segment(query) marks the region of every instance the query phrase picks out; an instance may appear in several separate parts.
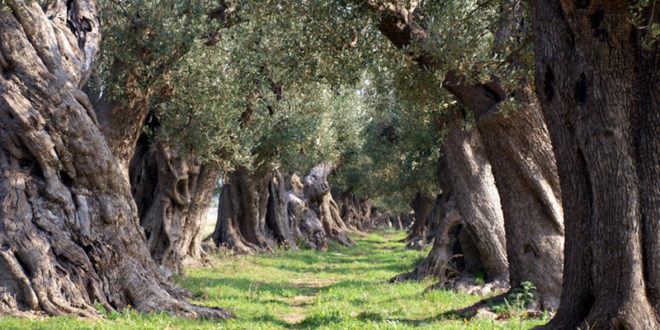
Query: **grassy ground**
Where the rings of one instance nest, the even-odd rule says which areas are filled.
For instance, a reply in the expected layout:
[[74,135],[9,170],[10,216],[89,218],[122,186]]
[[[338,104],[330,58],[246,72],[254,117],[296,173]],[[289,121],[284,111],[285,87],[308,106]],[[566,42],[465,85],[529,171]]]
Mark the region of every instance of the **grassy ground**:
[[0,329],[13,328],[76,329],[80,328],[141,329],[183,328],[274,329],[290,328],[373,329],[441,328],[446,329],[525,329],[545,323],[545,319],[514,316],[502,321],[466,319],[456,316],[452,311],[472,304],[483,298],[449,291],[423,292],[432,282],[428,281],[396,284],[390,284],[385,281],[400,272],[411,270],[427,252],[403,251],[403,244],[397,242],[404,234],[393,231],[379,231],[354,236],[359,245],[350,248],[333,246],[326,252],[309,251],[278,251],[270,255],[239,257],[224,255],[215,255],[216,263],[213,268],[189,269],[187,278],[177,279],[178,284],[192,291],[197,303],[230,308],[238,318],[226,321],[180,319],[175,316],[156,314],[145,314],[129,310],[107,314],[107,320],[84,320],[73,318],[17,319],[0,317]]

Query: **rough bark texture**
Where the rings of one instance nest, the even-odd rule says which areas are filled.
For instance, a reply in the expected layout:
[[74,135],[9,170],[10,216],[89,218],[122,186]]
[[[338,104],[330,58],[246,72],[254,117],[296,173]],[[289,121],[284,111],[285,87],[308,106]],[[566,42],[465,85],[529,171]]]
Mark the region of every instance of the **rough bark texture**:
[[295,238],[299,241],[303,241],[305,245],[313,249],[324,250],[327,246],[327,237],[322,224],[316,213],[308,207],[304,194],[304,187],[301,180],[296,174],[293,174],[285,181],[288,194],[288,203],[287,208],[289,220],[292,226]]
[[422,193],[418,192],[413,200],[410,204],[415,214],[415,220],[410,230],[411,232],[407,238],[408,241],[421,240],[421,243],[425,243],[428,226],[428,220],[427,218],[433,209],[436,198]]
[[509,263],[510,283],[512,287],[519,287],[522,281],[530,281],[535,285],[539,294],[539,308],[556,310],[559,304],[562,277],[564,230],[559,181],[550,138],[543,120],[540,107],[530,90],[517,91],[516,98],[520,105],[517,109],[504,113],[486,113],[478,114],[476,126],[481,134],[486,152],[492,165],[494,175],[502,204],[507,238],[507,254]]
[[564,281],[559,310],[546,327],[552,329],[583,328],[660,329],[660,266],[660,83],[660,54],[657,45],[648,50],[641,46],[642,30],[635,29],[629,22],[630,1],[597,1],[585,2],[541,0],[534,2],[534,17],[537,91],[550,132],[558,165],[566,223]]
[[52,315],[74,314],[95,316],[94,303],[100,303],[110,310],[122,308],[129,304],[142,311],[159,310],[191,316],[230,317],[231,313],[225,310],[194,306],[182,300],[184,292],[173,287],[161,276],[146,247],[128,182],[99,129],[88,98],[80,89],[89,76],[100,38],[98,21],[93,1],[51,1],[42,9],[38,2],[7,1],[12,11],[0,13],[0,135],[0,312],[12,313],[40,310]]
[[454,246],[457,244],[455,233],[451,233],[450,231],[461,224],[461,219],[460,215],[456,210],[454,201],[449,199],[446,193],[438,204],[441,205],[437,211],[437,222],[433,236],[433,246],[429,254],[413,271],[400,274],[390,279],[390,282],[399,282],[413,279],[416,280],[428,277],[438,278],[442,280],[457,276],[459,270],[452,266],[452,261],[455,256]]
[[448,134],[444,147],[444,159],[440,166],[446,166],[446,172],[451,173],[444,178],[447,182],[444,186],[449,187],[454,195],[456,206],[466,229],[471,235],[480,254],[489,280],[508,283],[509,277],[509,266],[505,249],[508,239],[505,235],[504,222],[499,195],[494,180],[490,164],[487,158],[478,132],[474,130],[468,132],[463,130],[462,123],[458,114],[454,114],[447,120]]
[[[482,135],[488,156],[492,165],[505,217],[511,279],[512,286],[516,286],[523,280],[533,281],[541,294],[540,308],[556,309],[561,279],[563,220],[559,201],[560,195],[556,169],[547,132],[542,120],[539,108],[530,92],[524,88],[513,93],[521,108],[510,113],[501,113],[499,105],[513,92],[504,90],[496,80],[484,83],[474,83],[457,73],[450,71],[445,74],[443,86],[476,115],[478,130],[483,130]],[[367,7],[383,13],[378,29],[396,46],[402,48],[413,43],[423,44],[428,35],[425,27],[417,21],[423,16],[413,7],[407,8],[395,2],[382,4],[375,1],[367,1]],[[442,69],[442,65],[432,54],[412,52],[413,60],[425,67]]]
[[347,226],[352,229],[362,231],[372,226],[371,221],[371,206],[367,201],[361,200],[354,196],[350,190],[349,191],[342,193],[337,202],[342,219]]
[[216,245],[223,245],[241,254],[270,251],[279,244],[297,250],[296,240],[303,241],[308,248],[325,249],[330,238],[344,245],[353,245],[354,241],[346,234],[347,227],[340,216],[339,209],[332,196],[326,179],[330,168],[326,165],[318,165],[302,181],[295,175],[285,179],[277,170],[267,173],[250,173],[245,167],[239,167],[232,175],[221,191],[218,220],[215,230],[211,237]]
[[220,171],[219,167],[210,164],[202,165],[197,161],[184,159],[178,156],[164,144],[160,144],[154,149],[148,141],[139,144],[130,165],[130,174],[132,193],[137,205],[141,225],[144,229],[152,257],[160,265],[172,272],[184,274],[183,266],[201,260],[205,255],[201,245],[203,224]]
[[[442,283],[457,271],[450,263],[455,254],[454,247],[457,239],[466,268],[473,270],[483,267],[486,272],[487,280],[499,288],[506,288],[509,282],[508,265],[505,247],[504,224],[499,198],[488,160],[476,130],[469,132],[463,130],[460,119],[457,115],[452,115],[448,121],[448,135],[444,145],[443,156],[440,161],[439,177],[443,191],[432,214],[432,227],[433,246],[427,258],[412,272],[401,274],[391,280],[396,281],[422,278],[429,276],[439,277]],[[461,231],[451,230],[460,224],[468,234],[466,238],[464,233],[461,241],[457,236]]]
[[295,242],[296,235],[297,223],[290,217],[288,212],[289,194],[287,190],[286,177],[282,175],[279,171],[274,171],[268,187],[269,191],[268,207],[266,215],[267,226],[272,232],[279,244],[289,249],[295,250],[298,248]]
[[356,243],[345,233],[348,229],[340,215],[338,207],[331,194],[329,185],[327,181],[327,177],[330,171],[330,166],[326,164],[319,164],[311,170],[309,174],[303,178],[303,191],[309,208],[315,212],[320,220],[325,232],[326,237],[333,239],[343,245],[351,246]]
[[219,202],[218,220],[214,232],[211,237],[216,245],[222,245],[240,254],[249,254],[257,252],[269,251],[276,246],[276,241],[269,231],[266,231],[266,214],[268,209],[269,191],[269,183],[272,177],[272,173],[251,173],[246,167],[239,167],[231,175],[221,190]]
[[98,119],[100,128],[106,139],[108,145],[125,175],[129,176],[129,165],[132,160],[139,137],[140,138],[143,126],[151,109],[149,100],[154,91],[150,89],[146,93],[137,86],[137,78],[132,74],[127,78],[126,90],[128,94],[128,100],[126,103],[109,101],[105,98],[99,98],[101,88],[97,86],[91,86],[95,83],[94,78],[85,88],[91,95],[91,99],[96,115]]

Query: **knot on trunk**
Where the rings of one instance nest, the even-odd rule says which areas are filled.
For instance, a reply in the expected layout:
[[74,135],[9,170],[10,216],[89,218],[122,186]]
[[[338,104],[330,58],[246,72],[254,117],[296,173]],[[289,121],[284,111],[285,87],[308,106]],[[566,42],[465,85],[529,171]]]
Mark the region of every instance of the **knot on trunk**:
[[183,207],[188,206],[191,202],[191,195],[194,194],[194,182],[200,171],[201,165],[198,160],[188,161],[184,159],[161,142],[158,147],[157,159],[160,177],[160,185],[163,192],[163,197],[168,198],[177,205]]

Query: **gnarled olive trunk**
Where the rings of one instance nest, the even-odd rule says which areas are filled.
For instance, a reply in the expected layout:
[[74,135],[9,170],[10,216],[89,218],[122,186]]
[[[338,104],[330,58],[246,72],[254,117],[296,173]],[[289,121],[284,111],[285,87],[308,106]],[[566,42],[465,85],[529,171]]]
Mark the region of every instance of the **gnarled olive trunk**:
[[454,247],[457,242],[455,232],[451,233],[452,229],[461,224],[461,219],[460,215],[456,209],[454,201],[449,198],[449,194],[445,193],[438,199],[440,199],[430,221],[435,222],[433,235],[433,246],[429,254],[413,271],[400,274],[390,279],[390,282],[399,282],[414,279],[416,280],[428,277],[432,277],[444,280],[454,276],[458,275],[458,270],[454,269],[452,262],[454,258]]
[[42,8],[38,2],[6,1],[12,10],[0,12],[0,135],[0,284],[0,311],[11,313],[40,310],[52,315],[74,314],[83,315],[97,314],[93,307],[96,302],[111,310],[122,308],[129,304],[142,311],[160,310],[192,316],[228,317],[232,314],[226,310],[193,306],[183,300],[183,292],[173,287],[161,276],[146,247],[128,182],[99,129],[88,98],[80,89],[88,78],[100,38],[98,21],[93,1],[74,0],[70,1],[51,1]]
[[269,196],[266,217],[267,226],[272,232],[279,244],[287,248],[295,250],[298,248],[295,242],[298,231],[297,224],[294,219],[289,216],[288,208],[289,202],[289,192],[286,188],[286,178],[278,171],[274,171],[268,186]]
[[485,113],[478,114],[476,126],[480,133],[491,165],[500,197],[504,216],[511,287],[519,287],[522,281],[530,281],[535,285],[539,294],[539,308],[556,310],[558,306],[561,289],[564,235],[563,214],[560,200],[561,196],[555,160],[549,135],[538,102],[529,89],[516,91],[516,99],[520,105],[515,109],[507,112]]
[[321,221],[315,212],[308,207],[303,191],[304,187],[301,180],[296,174],[292,174],[291,176],[285,179],[288,196],[288,201],[287,208],[289,220],[296,240],[301,240],[309,247],[313,249],[324,250],[327,246],[327,237]]
[[340,211],[341,217],[345,224],[350,228],[361,231],[371,226],[371,207],[368,201],[361,200],[354,196],[350,190],[349,191],[342,193],[337,202]]
[[407,238],[408,241],[419,240],[423,243],[425,243],[428,226],[428,217],[434,206],[436,199],[432,196],[418,192],[410,205],[414,212],[414,222],[410,230],[411,232]]
[[[450,71],[444,75],[443,87],[477,115],[477,128],[483,129],[484,143],[491,161],[505,217],[507,234],[507,252],[512,254],[509,261],[512,286],[523,280],[532,280],[542,294],[540,303],[543,308],[556,308],[558,289],[561,278],[558,274],[561,268],[563,221],[559,204],[560,194],[548,136],[535,102],[527,90],[505,91],[496,79],[483,83],[472,83],[458,72]],[[396,47],[403,48],[414,42],[423,45],[429,35],[424,25],[419,21],[424,15],[399,4],[388,6],[369,1],[365,4],[372,10],[382,12],[379,29]],[[442,68],[442,63],[431,53],[410,52],[412,59],[426,68]],[[498,112],[501,105],[512,93],[522,109],[513,109],[511,114]],[[525,197],[519,200],[520,194],[516,189],[527,191]],[[523,86],[528,83],[521,81]]]
[[312,169],[308,175],[303,178],[303,191],[308,207],[315,212],[321,223],[325,232],[326,237],[333,239],[343,245],[351,246],[356,243],[345,233],[348,229],[340,215],[338,207],[332,196],[327,179],[330,169],[328,164],[323,163],[318,165]]
[[211,201],[213,190],[216,186],[220,170],[218,166],[210,164],[202,164],[198,161],[183,159],[161,142],[154,148],[144,139],[145,143],[139,143],[130,165],[132,193],[137,205],[140,223],[146,234],[150,252],[155,261],[163,267],[179,274],[184,274],[183,264],[200,261],[205,254],[201,247],[202,229],[208,207]]
[[272,173],[267,171],[263,173],[252,173],[245,167],[241,166],[231,173],[228,180],[222,188],[219,201],[218,220],[214,232],[211,237],[216,245],[223,245],[240,254],[249,254],[257,252],[269,251],[276,246],[276,242],[270,231],[266,231],[266,214],[268,209],[269,183],[272,177]]
[[452,275],[451,262],[454,255],[454,247],[460,231],[453,230],[456,226],[463,225],[463,230],[469,234],[469,238],[463,238],[463,244],[459,241],[460,249],[468,252],[463,261],[472,268],[484,267],[488,281],[503,288],[507,286],[509,274],[505,247],[504,222],[498,194],[492,174],[490,164],[487,159],[477,131],[465,132],[458,114],[454,114],[447,119],[448,133],[439,164],[439,178],[443,191],[437,203],[431,220],[434,243],[429,255],[412,272],[401,274],[391,280],[396,281],[422,278],[429,276],[438,277],[443,281]]
[[[660,83],[660,53],[656,44],[647,49],[641,44],[644,31],[633,27],[630,22],[630,7],[633,1],[600,1],[585,2],[540,0],[533,3],[536,63],[536,88],[552,139],[560,177],[566,227],[564,279],[559,310],[547,328],[554,329],[581,328],[660,329]],[[645,17],[644,24],[658,21]]]
[[479,133],[475,130],[465,131],[459,114],[451,114],[447,121],[448,134],[443,150],[444,155],[440,163],[444,168],[440,173],[448,173],[441,177],[444,186],[451,189],[456,208],[462,219],[465,228],[473,239],[476,248],[481,256],[488,280],[508,283],[509,277],[509,265],[507,260],[506,243],[509,238],[505,236],[504,222],[499,195],[494,180],[490,162],[486,156]]
[[229,181],[225,183],[221,191],[219,203],[218,218],[214,232],[210,237],[217,246],[223,245],[238,253],[245,254],[270,251],[278,245],[297,250],[295,240],[299,231],[296,227],[298,223],[288,213],[289,202],[290,196],[286,189],[285,178],[276,170],[257,172],[251,173],[246,167],[239,167],[230,176]]

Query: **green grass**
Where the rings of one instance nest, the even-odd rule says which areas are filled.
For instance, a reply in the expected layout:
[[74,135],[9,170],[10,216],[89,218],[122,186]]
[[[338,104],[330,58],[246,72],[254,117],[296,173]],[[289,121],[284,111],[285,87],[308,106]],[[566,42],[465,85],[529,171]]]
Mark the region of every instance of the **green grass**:
[[354,247],[331,246],[327,252],[309,251],[277,251],[273,254],[242,257],[215,255],[216,263],[213,268],[188,269],[188,277],[177,279],[177,284],[192,290],[197,304],[226,307],[233,311],[237,318],[229,321],[183,319],[163,314],[145,314],[129,310],[109,314],[106,320],[84,320],[67,317],[36,319],[0,318],[0,329],[8,328],[78,329],[82,328],[133,329],[191,328],[202,329],[218,328],[239,329],[304,329],[308,328],[335,329],[405,329],[412,328],[475,329],[525,329],[545,323],[545,319],[531,319],[515,316],[504,321],[464,319],[456,316],[452,311],[472,304],[483,298],[454,292],[440,290],[424,293],[424,289],[433,282],[428,281],[394,284],[387,283],[388,279],[399,273],[411,270],[425,256],[426,252],[403,251],[403,244],[396,242],[406,234],[389,230],[353,236],[359,244]]

